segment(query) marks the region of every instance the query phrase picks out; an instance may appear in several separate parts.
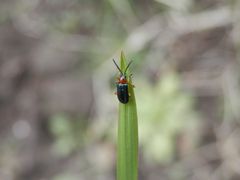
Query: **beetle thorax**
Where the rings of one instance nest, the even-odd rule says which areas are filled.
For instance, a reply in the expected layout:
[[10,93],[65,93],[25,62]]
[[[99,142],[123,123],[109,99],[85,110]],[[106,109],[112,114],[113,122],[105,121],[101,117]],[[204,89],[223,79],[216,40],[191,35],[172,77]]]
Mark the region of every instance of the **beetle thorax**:
[[119,82],[121,84],[127,84],[127,81],[126,76],[122,75],[121,77],[120,75]]

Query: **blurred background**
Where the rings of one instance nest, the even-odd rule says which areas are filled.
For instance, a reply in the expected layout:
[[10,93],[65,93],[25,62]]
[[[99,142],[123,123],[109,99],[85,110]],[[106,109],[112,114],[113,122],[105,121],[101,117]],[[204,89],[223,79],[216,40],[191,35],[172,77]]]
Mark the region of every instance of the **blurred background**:
[[112,57],[119,61],[120,51],[124,51],[128,60],[134,61],[130,68],[133,74],[139,119],[140,150],[139,155],[139,180],[240,180],[240,99],[239,78],[240,12],[240,1],[234,0],[120,0],[95,1],[91,0],[0,0],[0,180],[115,180],[116,146],[116,131],[118,101],[114,94],[115,90],[115,79],[119,73],[112,61]]

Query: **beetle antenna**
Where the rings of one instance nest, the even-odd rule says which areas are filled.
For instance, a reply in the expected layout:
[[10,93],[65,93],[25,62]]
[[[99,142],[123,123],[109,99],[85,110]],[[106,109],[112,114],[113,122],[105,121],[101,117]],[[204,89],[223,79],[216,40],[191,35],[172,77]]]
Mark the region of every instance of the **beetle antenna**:
[[113,58],[113,61],[119,71],[120,71],[121,75],[123,75],[123,74],[120,68],[117,64]]
[[130,61],[127,66],[124,72],[124,76],[126,74],[127,70],[133,61]]

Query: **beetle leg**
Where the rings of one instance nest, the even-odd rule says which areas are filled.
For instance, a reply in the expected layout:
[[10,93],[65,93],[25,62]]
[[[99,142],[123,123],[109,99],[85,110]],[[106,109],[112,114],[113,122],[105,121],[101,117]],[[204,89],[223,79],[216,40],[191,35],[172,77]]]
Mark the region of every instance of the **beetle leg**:
[[131,83],[128,84],[133,87],[134,89],[135,87],[136,86]]
[[131,80],[133,78],[133,74],[131,74],[129,76]]
[[119,84],[120,79],[118,77],[117,80],[114,82],[117,84]]
[[[128,75],[130,76],[131,79],[133,75],[133,74]],[[135,85],[131,84],[132,87],[135,88]]]

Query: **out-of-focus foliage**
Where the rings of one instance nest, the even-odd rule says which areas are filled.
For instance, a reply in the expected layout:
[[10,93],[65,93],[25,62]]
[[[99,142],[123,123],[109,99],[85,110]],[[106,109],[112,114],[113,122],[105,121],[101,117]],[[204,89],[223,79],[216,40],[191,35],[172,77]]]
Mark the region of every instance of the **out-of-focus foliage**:
[[189,10],[190,5],[192,4],[192,0],[155,0],[158,2],[163,4],[164,5],[169,7],[169,9],[177,11],[185,11]]
[[116,117],[118,101],[114,94],[114,77],[117,71],[111,60],[120,56],[120,50],[124,50],[130,59],[134,61],[131,67],[137,100],[140,124],[139,133],[141,137],[139,178],[151,180],[165,179],[170,180],[194,180],[198,179],[225,180],[239,180],[240,144],[239,111],[240,97],[239,84],[240,4],[240,0],[139,0],[108,0],[104,1],[84,0],[2,0],[0,4],[0,153],[0,180],[63,180],[83,180],[87,179],[102,180],[113,180],[115,176],[115,137],[112,132],[116,133]]
[[[147,161],[151,161],[163,163],[170,162],[174,158],[174,154],[176,151],[177,146],[176,141],[178,136],[182,134],[188,135],[191,130],[195,129],[197,124],[197,116],[193,108],[193,97],[186,93],[181,91],[179,78],[176,73],[166,73],[153,87],[148,83],[144,81],[141,82],[141,87],[145,87],[138,90],[138,97],[140,97],[138,101],[139,111],[140,130],[141,142],[145,156]],[[191,139],[188,141],[195,141],[194,134],[191,134]]]
[[53,145],[53,151],[62,156],[66,156],[75,151],[81,146],[79,145],[84,145],[85,141],[86,131],[86,125],[84,125],[84,121],[77,119],[76,120],[72,119],[66,115],[62,114],[57,114],[50,121],[49,120],[50,124],[49,126],[51,131],[55,137],[55,141]]
[[65,174],[63,175],[59,175],[53,178],[53,180],[78,180],[79,178],[79,176],[77,175],[69,174]]

